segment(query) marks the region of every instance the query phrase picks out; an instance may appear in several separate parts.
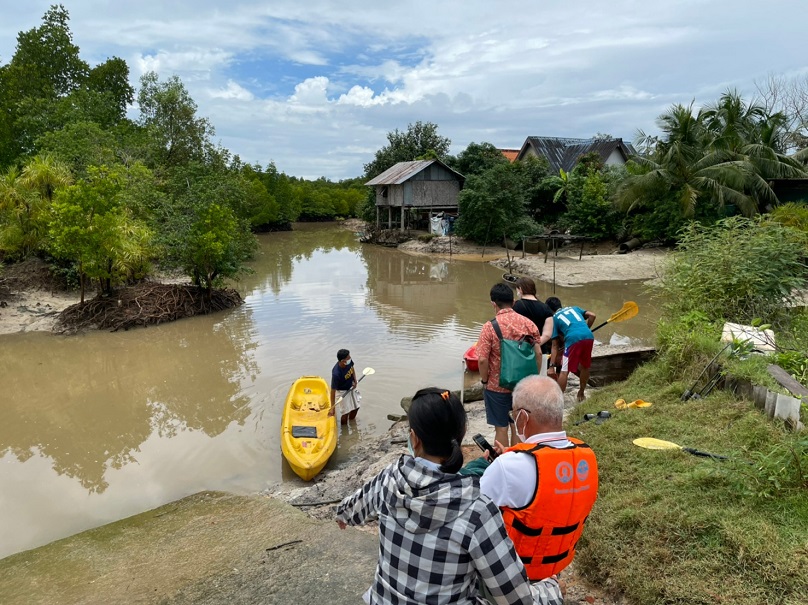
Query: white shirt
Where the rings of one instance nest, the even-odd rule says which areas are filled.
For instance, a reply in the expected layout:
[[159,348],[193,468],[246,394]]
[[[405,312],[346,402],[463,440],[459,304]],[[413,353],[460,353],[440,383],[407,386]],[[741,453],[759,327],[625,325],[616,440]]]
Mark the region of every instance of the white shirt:
[[[537,487],[537,468],[535,460],[523,454],[515,452],[506,452],[495,459],[490,466],[486,468],[480,480],[480,488],[482,493],[490,497],[499,507],[522,508],[528,505],[533,497]],[[560,448],[568,447],[573,444],[568,440],[565,431],[539,433],[528,437],[524,443],[546,443],[549,447]]]

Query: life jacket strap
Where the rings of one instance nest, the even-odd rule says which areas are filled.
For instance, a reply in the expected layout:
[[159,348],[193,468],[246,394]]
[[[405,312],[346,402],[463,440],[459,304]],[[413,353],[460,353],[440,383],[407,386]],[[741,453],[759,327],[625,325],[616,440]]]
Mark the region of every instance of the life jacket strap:
[[[524,535],[535,537],[541,535],[544,528],[542,527],[535,528],[527,525],[517,518],[512,519],[512,527]],[[550,535],[554,536],[571,534],[577,530],[581,523],[576,523],[568,526],[553,527]]]

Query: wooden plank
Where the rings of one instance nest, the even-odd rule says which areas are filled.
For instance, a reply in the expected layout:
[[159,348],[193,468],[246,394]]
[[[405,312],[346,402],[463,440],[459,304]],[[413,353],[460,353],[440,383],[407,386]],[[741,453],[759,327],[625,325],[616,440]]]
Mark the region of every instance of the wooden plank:
[[604,386],[613,382],[624,380],[640,365],[652,359],[655,354],[655,348],[642,346],[626,347],[604,345],[595,347],[593,351],[589,382],[590,386]]
[[785,388],[795,396],[798,397],[808,398],[808,389],[797,381],[787,373],[784,369],[779,366],[774,364],[771,364],[766,367],[769,373],[781,386]]

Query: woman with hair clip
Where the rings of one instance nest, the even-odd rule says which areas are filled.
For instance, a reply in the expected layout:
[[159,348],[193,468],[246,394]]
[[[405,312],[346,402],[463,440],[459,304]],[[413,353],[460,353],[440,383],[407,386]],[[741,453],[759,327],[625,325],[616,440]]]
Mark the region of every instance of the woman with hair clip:
[[[379,518],[379,556],[374,582],[364,595],[364,602],[372,605],[436,603],[441,604],[483,605],[489,602],[499,605],[561,605],[563,600],[555,578],[531,586],[505,529],[500,510],[487,496],[481,495],[477,478],[457,474],[463,463],[461,444],[466,431],[466,412],[458,398],[446,390],[428,387],[418,391],[413,398],[408,414],[410,429],[408,437],[409,455],[403,455],[355,493],[342,501],[337,510],[337,523],[342,528]],[[486,590],[485,599],[480,592]]]

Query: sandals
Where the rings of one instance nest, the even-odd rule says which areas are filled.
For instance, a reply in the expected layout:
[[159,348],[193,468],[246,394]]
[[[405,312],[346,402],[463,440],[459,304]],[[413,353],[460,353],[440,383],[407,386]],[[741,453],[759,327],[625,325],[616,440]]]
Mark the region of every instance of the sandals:
[[640,408],[645,408],[650,407],[654,404],[640,399],[627,403],[624,399],[617,399],[615,402],[615,406],[617,409]]

